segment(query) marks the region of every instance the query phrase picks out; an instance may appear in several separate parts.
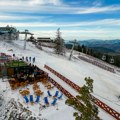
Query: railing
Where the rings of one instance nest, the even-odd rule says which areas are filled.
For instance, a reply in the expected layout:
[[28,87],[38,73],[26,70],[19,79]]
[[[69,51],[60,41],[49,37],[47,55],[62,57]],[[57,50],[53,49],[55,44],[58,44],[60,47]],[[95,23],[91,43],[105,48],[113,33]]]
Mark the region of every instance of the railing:
[[97,61],[88,59],[84,57],[80,56],[78,56],[78,58],[85,61],[97,66],[105,70],[109,71],[113,73],[115,73],[115,72],[114,68],[108,66]]
[[[104,103],[98,99],[91,95],[95,100],[95,104],[97,105],[108,113],[112,116],[118,120],[120,120],[120,113],[119,113]],[[58,77],[69,85],[78,92],[79,92],[80,88],[79,86],[72,82],[68,79],[62,75],[51,68],[49,66],[45,65],[44,67],[54,74]]]
[[73,96],[66,90],[64,88],[51,78],[48,80],[55,86],[63,93],[65,94],[63,95],[65,95],[69,98],[77,99]]
[[[59,84],[51,78],[49,76],[49,81],[60,90],[63,94],[69,98],[74,100],[77,101],[77,104],[82,105],[84,105],[82,103],[71,94],[64,88]],[[97,116],[95,116],[95,117],[101,119]]]

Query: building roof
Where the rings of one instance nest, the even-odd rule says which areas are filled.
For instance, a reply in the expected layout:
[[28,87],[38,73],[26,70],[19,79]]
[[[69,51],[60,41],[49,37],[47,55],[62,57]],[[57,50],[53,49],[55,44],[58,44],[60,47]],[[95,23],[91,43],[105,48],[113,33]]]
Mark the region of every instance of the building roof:
[[38,37],[36,41],[43,42],[51,42],[52,41],[50,37]]
[[52,38],[48,37],[39,37],[36,39],[47,39],[47,40]]
[[12,32],[12,33],[17,31],[16,28],[7,26],[5,27],[0,27],[0,34],[2,34]]
[[23,61],[10,61],[5,64],[7,68],[8,67],[27,67],[29,65]]

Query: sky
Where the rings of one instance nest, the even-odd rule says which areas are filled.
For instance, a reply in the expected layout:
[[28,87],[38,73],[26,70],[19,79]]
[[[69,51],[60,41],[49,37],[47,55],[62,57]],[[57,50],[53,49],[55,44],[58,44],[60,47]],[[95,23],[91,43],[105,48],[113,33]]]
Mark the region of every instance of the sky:
[[54,39],[56,36],[56,31],[59,27],[60,29],[62,38],[66,40],[74,40],[74,39],[78,40],[99,39],[103,40],[120,39],[120,0],[0,0],[0,26],[5,26],[9,25],[15,27],[20,31],[24,31],[26,29],[33,33],[35,37],[50,37]]

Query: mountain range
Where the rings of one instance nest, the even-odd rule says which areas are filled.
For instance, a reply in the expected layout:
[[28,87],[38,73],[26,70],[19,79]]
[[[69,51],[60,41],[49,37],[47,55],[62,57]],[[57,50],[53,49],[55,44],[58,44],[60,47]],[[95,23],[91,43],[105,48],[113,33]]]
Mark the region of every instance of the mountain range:
[[84,45],[88,47],[96,50],[100,52],[109,53],[115,53],[120,54],[120,39],[108,40],[101,40],[95,39],[91,39],[89,40],[85,40],[79,41],[77,42],[81,45]]

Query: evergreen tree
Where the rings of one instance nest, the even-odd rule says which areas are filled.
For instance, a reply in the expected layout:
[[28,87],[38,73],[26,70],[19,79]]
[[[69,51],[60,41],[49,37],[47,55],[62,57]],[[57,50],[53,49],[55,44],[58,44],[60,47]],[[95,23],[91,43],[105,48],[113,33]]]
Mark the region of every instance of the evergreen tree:
[[82,52],[85,53],[86,53],[86,48],[83,44],[82,46]]
[[78,51],[81,52],[82,52],[82,48],[79,44],[78,46]]
[[[76,112],[72,115],[74,115],[76,120],[100,120],[100,118],[98,116],[98,109],[96,105],[94,104],[94,100],[90,94],[91,93],[93,92],[93,78],[92,80],[89,76],[88,78],[85,78],[86,84],[82,87],[81,88],[79,92],[80,95],[76,96],[76,100],[70,99],[67,100],[66,103],[67,104],[74,107],[77,111],[78,109],[78,112]],[[83,104],[78,103],[80,102]]]
[[65,53],[64,41],[61,36],[60,28],[58,28],[56,33],[55,46],[55,53],[58,54],[64,55]]

